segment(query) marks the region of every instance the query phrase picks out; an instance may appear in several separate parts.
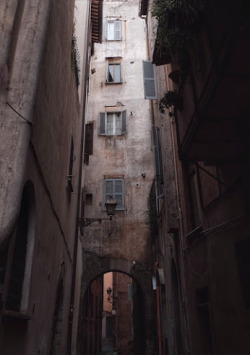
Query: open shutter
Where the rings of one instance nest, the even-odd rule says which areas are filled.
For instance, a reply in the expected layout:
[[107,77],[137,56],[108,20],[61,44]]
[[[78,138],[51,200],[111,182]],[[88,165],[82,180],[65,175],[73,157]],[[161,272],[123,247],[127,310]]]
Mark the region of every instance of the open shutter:
[[120,21],[115,21],[114,24],[114,40],[121,40],[122,24],[122,22]]
[[113,199],[114,195],[113,180],[105,180],[104,183],[104,188],[105,198],[105,202],[106,202],[108,198],[112,197]]
[[105,20],[104,25],[104,31],[106,40],[108,40],[108,31],[109,31],[108,27],[109,25],[107,20]]
[[144,95],[145,99],[157,99],[156,83],[155,76],[155,65],[150,61],[143,61],[143,68],[144,88]]
[[105,135],[106,133],[106,113],[100,113],[99,116],[99,135]]
[[115,179],[114,182],[114,196],[116,200],[117,204],[116,209],[123,209],[124,207],[124,181],[121,179]]
[[122,111],[121,115],[122,113],[122,134],[125,134],[127,130],[126,118],[127,114],[126,116],[126,110],[124,111]]

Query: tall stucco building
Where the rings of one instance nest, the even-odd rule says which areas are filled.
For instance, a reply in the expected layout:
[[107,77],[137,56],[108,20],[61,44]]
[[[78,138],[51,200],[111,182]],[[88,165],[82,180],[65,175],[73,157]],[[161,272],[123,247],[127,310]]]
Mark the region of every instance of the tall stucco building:
[[[150,103],[144,99],[143,62],[147,60],[147,53],[145,23],[138,15],[139,11],[139,2],[135,0],[127,1],[103,1],[103,28],[102,43],[95,45],[90,65],[88,108],[86,119],[84,161],[84,175],[82,213],[82,244],[83,250],[82,305],[85,292],[92,282],[98,275],[113,271],[117,271],[125,273],[132,277],[140,290],[142,308],[138,320],[141,325],[141,332],[137,333],[135,342],[144,354],[151,354],[153,347],[154,330],[152,310],[152,300],[153,292],[151,279],[153,263],[151,255],[151,238],[148,215],[148,199],[154,175],[154,168],[153,161],[154,157],[151,133],[151,124]],[[115,214],[111,221],[107,215],[105,204],[111,197],[116,200]],[[80,314],[79,329],[79,338],[84,332]]]
[[[78,280],[80,280],[81,260],[78,256],[81,249],[78,242],[79,223],[78,215],[81,187],[83,135],[86,91],[86,82],[91,41],[98,41],[101,7],[98,0],[93,2],[91,12],[91,1],[46,1],[14,0],[1,2],[0,7],[1,34],[0,41],[0,118],[1,122],[0,137],[0,265],[0,353],[5,354],[64,354],[75,353],[79,297]],[[77,51],[77,36],[80,41]]]

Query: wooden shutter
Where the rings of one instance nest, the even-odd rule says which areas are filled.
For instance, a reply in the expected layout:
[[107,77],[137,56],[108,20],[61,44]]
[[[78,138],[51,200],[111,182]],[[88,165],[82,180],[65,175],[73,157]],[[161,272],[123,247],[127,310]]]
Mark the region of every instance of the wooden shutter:
[[126,127],[127,129],[126,125],[127,126],[126,118],[127,114],[126,116],[126,110],[124,111],[122,111],[121,115],[122,113],[122,134],[125,134],[127,130]]
[[160,143],[159,136],[159,128],[157,127],[155,127],[155,163],[156,179],[155,177],[157,188],[157,193],[158,197],[162,196],[164,192],[163,185],[163,175],[162,160]]
[[105,135],[106,133],[106,113],[100,113],[99,116],[99,135]]
[[114,196],[116,200],[117,204],[116,209],[124,209],[124,183],[123,179],[115,179],[114,182]]
[[88,165],[89,161],[89,155],[92,155],[93,153],[93,123],[89,123],[84,127],[86,128],[85,137],[85,141],[84,158],[84,163]]
[[114,24],[114,40],[121,40],[121,36],[122,38],[121,34],[122,30],[121,32],[122,28],[122,22],[120,21],[115,21]]
[[143,69],[144,89],[144,95],[145,99],[157,99],[156,83],[155,76],[155,65],[150,61],[143,61]]

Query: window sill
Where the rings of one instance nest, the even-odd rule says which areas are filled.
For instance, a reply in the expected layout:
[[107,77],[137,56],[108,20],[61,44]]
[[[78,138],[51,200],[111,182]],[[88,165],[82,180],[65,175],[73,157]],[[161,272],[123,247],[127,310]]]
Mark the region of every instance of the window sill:
[[[126,210],[126,208],[124,207],[120,207],[122,208],[116,208],[115,210],[115,214],[118,212],[122,212]],[[103,209],[103,212],[106,212],[106,209]]]
[[24,313],[17,312],[9,310],[3,310],[2,313],[1,312],[3,318],[6,319],[17,321],[24,322],[30,320],[32,318],[31,315]]
[[106,81],[105,84],[108,85],[118,85],[123,84],[123,81],[117,82],[110,82]]
[[109,134],[99,134],[99,136],[102,136],[108,138],[113,138],[122,137],[128,132],[125,132],[121,134],[111,134],[113,135]]

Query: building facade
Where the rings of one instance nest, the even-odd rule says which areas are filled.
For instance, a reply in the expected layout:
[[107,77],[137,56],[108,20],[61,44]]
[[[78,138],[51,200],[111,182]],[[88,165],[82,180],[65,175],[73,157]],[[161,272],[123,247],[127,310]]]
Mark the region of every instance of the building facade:
[[[100,6],[94,17],[90,1],[77,1],[79,9],[75,9],[75,1],[13,1],[1,3],[1,57],[0,92],[1,108],[0,152],[1,159],[0,186],[0,281],[1,287],[0,346],[2,354],[73,354],[75,349],[78,314],[80,274],[81,269],[80,248],[78,241],[79,225],[78,214],[81,189],[83,134],[85,109],[86,83],[91,40],[98,33],[98,28],[91,28],[91,23],[98,21]],[[81,43],[77,51],[77,31],[80,27]]]
[[[143,61],[147,59],[146,45],[145,22],[138,16],[139,1],[103,1],[103,30],[102,43],[95,45],[90,66],[90,73],[88,107],[85,133],[83,201],[82,206],[82,240],[83,254],[82,299],[91,282],[99,275],[114,271],[124,273],[135,279],[142,292],[141,301],[145,310],[140,312],[141,324],[148,333],[146,337],[140,337],[140,341],[145,343],[143,350],[147,354],[151,354],[153,346],[153,336],[154,330],[152,309],[152,299],[153,293],[151,281],[153,266],[151,255],[151,237],[148,222],[148,200],[150,189],[154,175],[150,106],[144,99],[143,70]],[[117,205],[112,220],[107,216],[105,204],[110,197],[115,198]],[[79,336],[84,333],[84,329],[79,327]]]
[[248,354],[250,347],[248,334],[249,314],[248,310],[249,292],[249,189],[248,185],[249,167],[248,147],[249,103],[248,96],[250,85],[247,62],[249,58],[249,6],[244,0],[236,4],[230,0],[225,7],[222,1],[194,2],[192,7],[184,1],[181,8],[166,1],[141,1],[140,15],[147,20],[149,58],[155,66],[158,98],[151,101],[155,122],[155,145],[159,159],[157,166],[156,187],[152,198],[156,203],[156,212],[158,219],[155,243],[156,274],[159,291],[160,326],[158,330],[159,354]]

